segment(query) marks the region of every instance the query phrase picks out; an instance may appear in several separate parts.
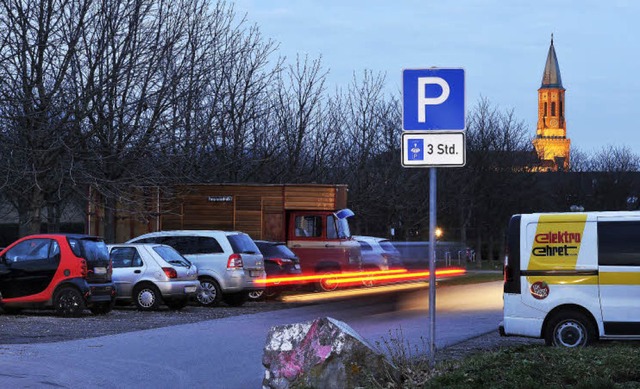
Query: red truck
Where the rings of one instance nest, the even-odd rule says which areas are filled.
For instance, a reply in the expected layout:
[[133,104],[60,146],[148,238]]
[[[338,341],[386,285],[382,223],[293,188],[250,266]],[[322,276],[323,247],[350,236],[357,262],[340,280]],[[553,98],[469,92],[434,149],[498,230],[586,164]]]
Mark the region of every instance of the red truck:
[[[253,239],[283,241],[299,256],[303,273],[317,275],[361,270],[361,256],[359,243],[352,239],[347,218],[354,215],[346,206],[347,185],[313,184],[198,184],[177,187],[170,197],[152,190],[145,196],[149,216],[142,224],[139,217],[119,218],[116,230],[117,239],[124,241],[144,233],[163,230],[205,229],[236,230],[248,233]],[[94,219],[89,221],[88,226],[93,226],[92,233],[99,234],[101,226],[98,213],[92,212]],[[336,284],[318,282],[321,288],[327,290],[335,289]]]

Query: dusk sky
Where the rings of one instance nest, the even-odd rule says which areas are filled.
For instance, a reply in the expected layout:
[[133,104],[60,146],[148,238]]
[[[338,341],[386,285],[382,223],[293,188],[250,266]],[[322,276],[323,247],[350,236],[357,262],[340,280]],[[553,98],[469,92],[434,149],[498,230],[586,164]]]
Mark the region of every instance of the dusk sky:
[[360,77],[365,69],[385,73],[389,93],[401,94],[402,70],[435,67],[465,68],[466,77],[466,101],[467,113],[475,106],[482,95],[501,110],[514,110],[517,118],[525,123],[532,138],[535,134],[537,119],[537,91],[540,85],[552,32],[566,96],[567,136],[571,139],[572,147],[588,153],[600,150],[604,145],[629,146],[634,153],[640,154],[639,118],[640,92],[640,2],[631,0],[540,1],[408,0],[389,1],[369,0],[235,0],[237,14],[247,14],[248,21],[257,24],[265,36],[279,43],[279,54],[287,57],[289,63],[293,63],[297,53],[315,58],[321,55],[323,66],[330,71],[328,78],[329,91],[338,86],[346,88],[355,74]]

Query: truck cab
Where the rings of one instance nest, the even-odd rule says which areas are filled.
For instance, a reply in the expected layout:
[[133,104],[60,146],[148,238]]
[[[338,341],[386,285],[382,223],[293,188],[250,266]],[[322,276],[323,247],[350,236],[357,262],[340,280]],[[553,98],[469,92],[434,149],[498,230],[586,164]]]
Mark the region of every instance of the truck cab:
[[[360,248],[358,242],[352,239],[347,219],[355,214],[347,208],[336,212],[324,211],[288,211],[287,245],[299,256],[302,269],[305,274],[324,275],[329,275],[348,271],[360,271],[362,266]],[[330,285],[320,281],[317,288],[325,291],[336,289],[336,283]]]

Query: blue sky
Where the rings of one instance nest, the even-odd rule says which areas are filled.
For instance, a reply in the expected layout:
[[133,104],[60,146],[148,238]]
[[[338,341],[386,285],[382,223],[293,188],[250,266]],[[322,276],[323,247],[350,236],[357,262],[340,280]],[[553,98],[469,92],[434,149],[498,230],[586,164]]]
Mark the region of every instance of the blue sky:
[[534,137],[537,118],[537,97],[552,32],[566,94],[567,134],[574,148],[590,153],[609,145],[630,147],[635,154],[640,154],[639,116],[640,94],[640,2],[633,0],[539,1],[413,0],[380,1],[376,0],[235,0],[236,13],[246,14],[250,22],[257,23],[263,34],[280,44],[279,53],[293,62],[297,53],[315,58],[321,54],[324,67],[330,71],[328,78],[329,86],[347,86],[354,74],[361,75],[364,69],[386,73],[388,93],[401,93],[402,68],[463,67],[466,73],[466,111],[475,106],[480,97],[486,97],[501,110],[514,110],[517,117],[528,125],[530,136]]

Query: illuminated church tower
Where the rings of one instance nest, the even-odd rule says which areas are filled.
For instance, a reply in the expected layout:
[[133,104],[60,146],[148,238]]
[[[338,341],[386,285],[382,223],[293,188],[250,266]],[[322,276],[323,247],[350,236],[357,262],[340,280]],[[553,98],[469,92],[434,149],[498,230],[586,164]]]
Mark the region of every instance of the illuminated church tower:
[[566,135],[565,106],[565,91],[563,87],[557,58],[554,47],[552,34],[541,86],[538,90],[538,119],[536,136],[532,143],[542,164],[541,170],[554,171],[566,171],[569,167],[570,141]]

